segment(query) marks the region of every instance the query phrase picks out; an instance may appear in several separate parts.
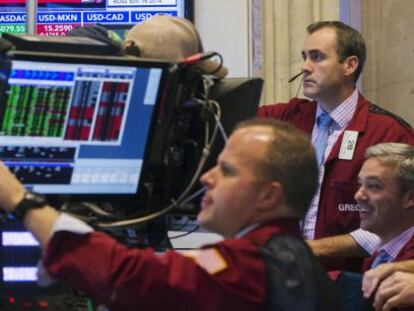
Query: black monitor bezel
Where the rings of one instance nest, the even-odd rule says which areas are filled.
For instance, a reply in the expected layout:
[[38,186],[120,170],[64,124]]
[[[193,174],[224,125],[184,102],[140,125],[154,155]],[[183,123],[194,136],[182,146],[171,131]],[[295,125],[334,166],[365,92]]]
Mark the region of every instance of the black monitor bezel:
[[194,4],[194,0],[184,0],[184,18],[188,19],[193,22],[194,22],[195,12]]
[[143,195],[143,184],[146,178],[145,173],[149,171],[150,161],[149,157],[150,155],[160,111],[162,107],[164,98],[164,90],[166,89],[169,78],[169,70],[171,63],[163,60],[159,60],[130,57],[95,56],[87,55],[54,53],[13,51],[8,54],[8,59],[24,61],[54,62],[61,63],[82,63],[94,65],[106,65],[125,66],[147,68],[159,68],[163,70],[161,78],[160,89],[155,104],[145,147],[143,162],[140,179],[135,193],[125,194],[112,193],[108,194],[93,193],[89,194],[80,193],[66,194],[45,194],[48,200],[58,205],[68,202],[121,202],[135,200]]

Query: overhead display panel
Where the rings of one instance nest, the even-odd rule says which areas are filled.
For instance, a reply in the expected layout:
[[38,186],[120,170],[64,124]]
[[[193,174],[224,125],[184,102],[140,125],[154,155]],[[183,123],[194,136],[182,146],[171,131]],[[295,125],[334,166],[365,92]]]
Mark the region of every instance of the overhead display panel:
[[[185,17],[191,19],[193,11],[192,5],[193,1],[183,0],[38,0],[37,23],[37,34],[42,35],[50,35],[59,36],[64,35],[69,31],[78,26],[82,26],[100,24],[115,30],[122,36],[126,30],[135,24],[145,20],[157,14]],[[9,32],[18,34],[25,33],[26,12],[25,11],[25,0],[0,0],[0,33]]]

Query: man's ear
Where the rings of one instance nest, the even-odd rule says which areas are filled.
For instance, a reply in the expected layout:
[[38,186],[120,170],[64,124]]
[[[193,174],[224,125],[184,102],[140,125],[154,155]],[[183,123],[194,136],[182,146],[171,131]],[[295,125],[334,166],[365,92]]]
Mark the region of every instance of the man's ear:
[[259,196],[259,201],[258,208],[264,210],[268,210],[273,208],[278,205],[283,201],[284,197],[284,192],[283,187],[280,182],[273,181],[269,182],[266,186],[261,188]]
[[355,73],[356,69],[357,69],[359,64],[359,60],[357,56],[350,56],[346,58],[343,63],[344,67],[344,74],[348,76],[349,76]]
[[406,192],[403,196],[404,202],[404,208],[407,208],[414,209],[414,189],[411,189],[407,191]]

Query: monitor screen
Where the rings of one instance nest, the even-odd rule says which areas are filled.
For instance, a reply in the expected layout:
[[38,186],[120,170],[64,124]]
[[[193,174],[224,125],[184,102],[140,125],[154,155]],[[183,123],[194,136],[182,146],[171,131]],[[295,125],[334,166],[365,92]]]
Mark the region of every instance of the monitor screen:
[[[216,101],[220,107],[221,115],[220,123],[226,136],[230,135],[236,125],[240,122],[253,117],[257,116],[257,109],[260,103],[260,102],[264,80],[260,78],[227,78],[219,81],[210,89],[209,95],[209,99]],[[219,134],[210,151],[210,155],[205,167],[206,170],[215,165],[216,161],[226,142],[224,136]]]
[[252,117],[256,116],[258,105],[259,107],[264,81],[260,78],[227,78],[217,82],[211,89],[209,94],[209,98],[218,102],[221,110],[222,116],[221,122],[225,131],[229,134],[237,123]]
[[77,55],[50,55],[19,52],[10,61],[3,62],[0,71],[0,100],[4,103],[0,108],[0,158],[28,188],[40,193],[52,195],[93,196],[95,201],[99,195],[103,197],[117,195],[135,195],[139,189],[146,156],[154,129],[154,125],[169,66],[166,62],[145,61],[138,59],[92,57]]
[[[157,14],[161,14],[189,18],[187,19],[193,20],[193,0],[159,0],[155,1],[143,0],[38,0],[37,21],[37,34],[42,35],[64,35],[75,27],[99,24],[115,30],[122,36],[126,30],[130,28],[137,23],[141,22]],[[25,10],[26,0],[0,0],[0,33],[6,32],[17,33],[25,33],[25,28],[26,14]]]
[[[202,172],[206,172],[216,164],[219,155],[225,146],[226,140],[237,123],[256,116],[261,97],[263,82],[262,78],[226,78],[216,82],[209,90],[208,99],[217,103],[220,111],[220,129],[213,140],[212,137],[212,143],[209,149],[209,154],[203,166]],[[203,154],[206,149],[202,143],[205,136],[205,124],[199,121],[192,123],[191,134],[198,147],[198,153]],[[200,205],[199,201],[202,197],[200,196],[186,204],[185,208],[177,209],[176,212],[182,214],[193,215],[198,214]],[[200,115],[203,115],[203,120],[207,120],[212,133],[218,121],[218,115],[215,117],[207,117],[206,112],[212,112],[217,110],[210,107]],[[187,154],[194,154],[194,147],[191,153],[187,151]]]

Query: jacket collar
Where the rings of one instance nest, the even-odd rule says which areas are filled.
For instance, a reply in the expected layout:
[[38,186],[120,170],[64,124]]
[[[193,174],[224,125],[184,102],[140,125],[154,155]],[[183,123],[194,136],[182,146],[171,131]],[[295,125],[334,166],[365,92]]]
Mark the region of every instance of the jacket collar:
[[260,245],[264,245],[268,240],[271,235],[275,234],[279,234],[286,233],[300,238],[299,223],[299,219],[282,218],[280,219],[276,219],[265,223],[259,226],[247,233],[244,237],[250,240],[255,244]]
[[369,111],[369,103],[359,92],[358,94],[358,102],[356,110],[352,119],[351,120],[350,124],[348,125],[347,130],[351,130],[360,132],[364,132],[367,126],[368,117]]

